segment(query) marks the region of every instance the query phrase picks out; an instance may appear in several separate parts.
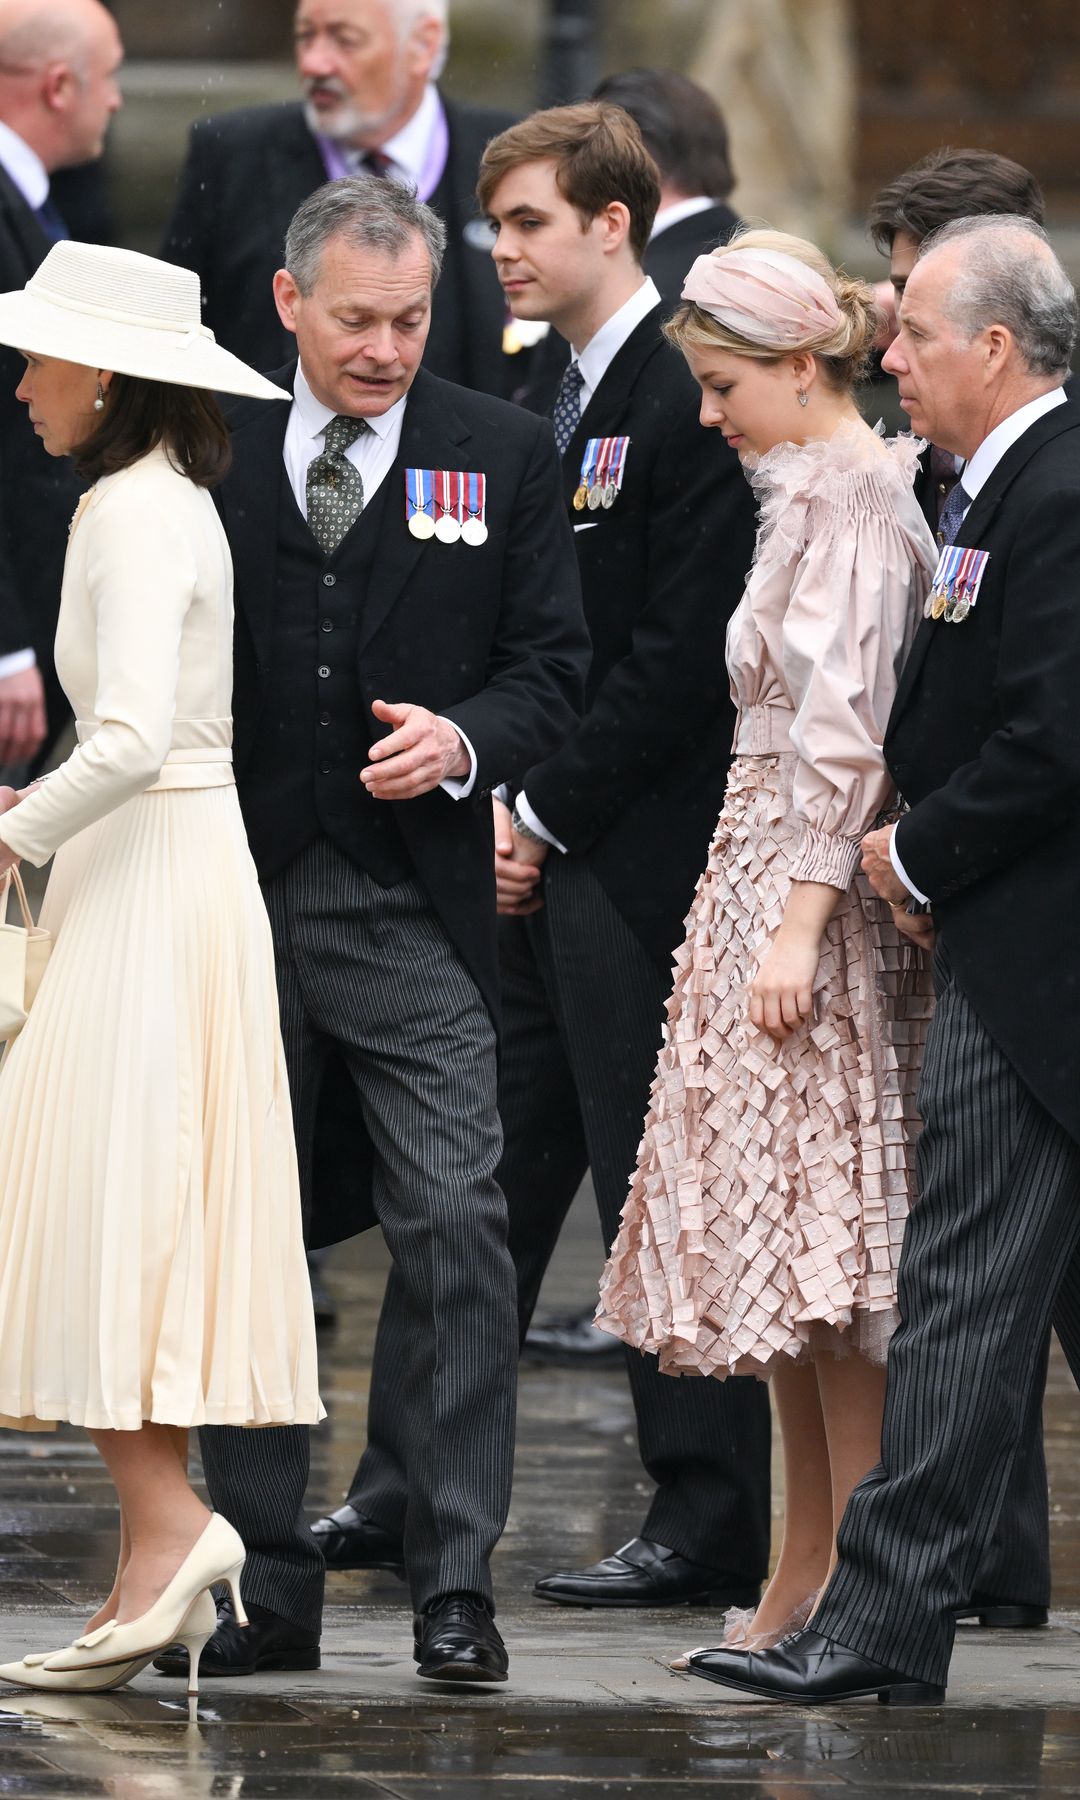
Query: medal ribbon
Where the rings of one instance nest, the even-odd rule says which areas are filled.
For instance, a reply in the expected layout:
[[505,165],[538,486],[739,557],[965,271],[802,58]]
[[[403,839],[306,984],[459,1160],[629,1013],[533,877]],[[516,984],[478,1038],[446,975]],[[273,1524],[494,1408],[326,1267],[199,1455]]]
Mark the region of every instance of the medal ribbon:
[[481,523],[485,523],[486,505],[486,474],[471,472],[466,475],[467,490],[465,504],[469,519],[476,519]]
[[416,512],[430,514],[434,495],[434,477],[432,471],[419,469],[407,469],[405,473],[407,502],[407,518],[411,518]]

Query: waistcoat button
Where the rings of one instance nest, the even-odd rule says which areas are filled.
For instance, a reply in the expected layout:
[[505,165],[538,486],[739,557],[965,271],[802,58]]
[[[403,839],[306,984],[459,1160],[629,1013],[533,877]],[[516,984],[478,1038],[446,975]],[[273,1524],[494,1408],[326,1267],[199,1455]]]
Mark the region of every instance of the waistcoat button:
[[320,678],[326,678],[330,676],[331,671],[328,665],[323,664],[318,667],[317,673]]
[[331,572],[325,572],[322,577],[323,585],[327,587],[332,587],[336,585],[336,576]]

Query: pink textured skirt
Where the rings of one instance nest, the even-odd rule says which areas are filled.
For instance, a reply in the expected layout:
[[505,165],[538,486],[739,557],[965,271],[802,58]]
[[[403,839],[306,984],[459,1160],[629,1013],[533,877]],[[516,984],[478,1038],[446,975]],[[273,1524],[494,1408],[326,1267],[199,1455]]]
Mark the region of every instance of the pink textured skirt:
[[779,925],[790,886],[788,871],[801,833],[790,800],[796,757],[786,754],[740,758],[732,766],[725,804],[675,962],[675,983],[635,1175],[602,1282],[596,1323],[634,1347],[657,1354],[666,1373],[767,1375],[778,1359],[854,1351],[882,1362],[896,1321],[896,1275],[913,1174],[918,1069],[934,999],[928,961],[895,929],[888,908],[858,876],[828,927],[815,986],[816,1016],[780,1045],[747,1022],[748,991],[764,947]]

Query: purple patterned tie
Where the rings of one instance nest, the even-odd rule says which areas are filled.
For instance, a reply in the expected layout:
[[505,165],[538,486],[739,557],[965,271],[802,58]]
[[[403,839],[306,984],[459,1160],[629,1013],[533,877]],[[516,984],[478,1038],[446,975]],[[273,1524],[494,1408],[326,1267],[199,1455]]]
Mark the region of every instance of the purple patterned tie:
[[937,533],[939,544],[944,545],[954,544],[971,501],[964,488],[961,480],[957,480],[950,493],[941,512]]

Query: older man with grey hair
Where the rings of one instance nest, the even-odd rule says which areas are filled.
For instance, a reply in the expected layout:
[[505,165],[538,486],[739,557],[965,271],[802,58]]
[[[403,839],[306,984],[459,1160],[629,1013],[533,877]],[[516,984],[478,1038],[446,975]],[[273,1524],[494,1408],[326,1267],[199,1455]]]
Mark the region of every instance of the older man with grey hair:
[[1080,876],[1080,604],[1080,405],[1063,393],[1078,324],[1075,292],[1039,226],[1018,218],[988,216],[951,223],[925,239],[900,303],[900,334],[885,358],[916,431],[965,460],[940,522],[941,558],[926,613],[902,676],[884,746],[908,812],[864,841],[864,869],[913,936],[936,936],[937,1005],[923,1070],[919,1197],[907,1224],[899,1282],[900,1326],[891,1344],[881,1462],[852,1493],[838,1537],[838,1564],[810,1627],[758,1655],[720,1649],[693,1654],[691,1672],[744,1692],[802,1703],[861,1698],[923,1703],[943,1698],[957,1611],[969,1597],[1022,1444],[1024,1411],[1052,1315],[1075,1340],[1080,1309],[1080,946],[1075,925]]
[[434,374],[490,393],[508,393],[515,360],[503,353],[505,304],[489,254],[490,237],[476,213],[474,189],[485,142],[511,122],[511,114],[448,99],[436,85],[449,44],[449,0],[297,0],[292,38],[302,98],[299,102],[245,109],[196,121],[162,255],[201,274],[205,319],[221,342],[261,368],[275,366],[288,354],[287,337],[272,305],[271,286],[290,219],[305,197],[327,180],[361,172],[411,185],[440,215],[448,230],[445,262],[426,352],[426,367]]
[[[54,240],[69,233],[50,191],[53,174],[100,157],[109,120],[122,101],[116,79],[123,52],[115,21],[99,0],[5,0],[0,7],[0,290],[20,288],[35,272]],[[54,738],[69,712],[54,671],[52,655],[68,526],[80,489],[71,469],[46,456],[14,391],[23,365],[15,351],[0,350],[0,639],[0,769],[30,763]]]
[[[278,312],[300,355],[274,378],[293,395],[292,407],[238,406],[232,416],[234,463],[219,492],[235,570],[234,751],[239,796],[272,927],[303,1196],[314,1243],[350,1236],[378,1218],[393,1259],[372,1371],[364,1481],[372,1531],[390,1539],[411,1583],[418,1673],[441,1680],[505,1681],[508,1660],[494,1621],[489,1556],[507,1517],[512,1465],[518,1318],[504,1197],[496,1179],[502,1140],[496,1105],[497,947],[490,790],[552,753],[577,719],[589,649],[551,425],[505,402],[447,384],[420,368],[445,236],[437,216],[402,185],[353,177],[323,186],[299,208],[274,285]],[[309,1455],[305,1428],[255,1432],[208,1426],[200,1439],[213,1504],[235,1523],[248,1549],[242,1592],[252,1624],[241,1630],[226,1603],[201,1666],[205,1676],[317,1667],[324,1561],[302,1511]],[[183,1672],[185,1657],[163,1658],[166,1673]]]

